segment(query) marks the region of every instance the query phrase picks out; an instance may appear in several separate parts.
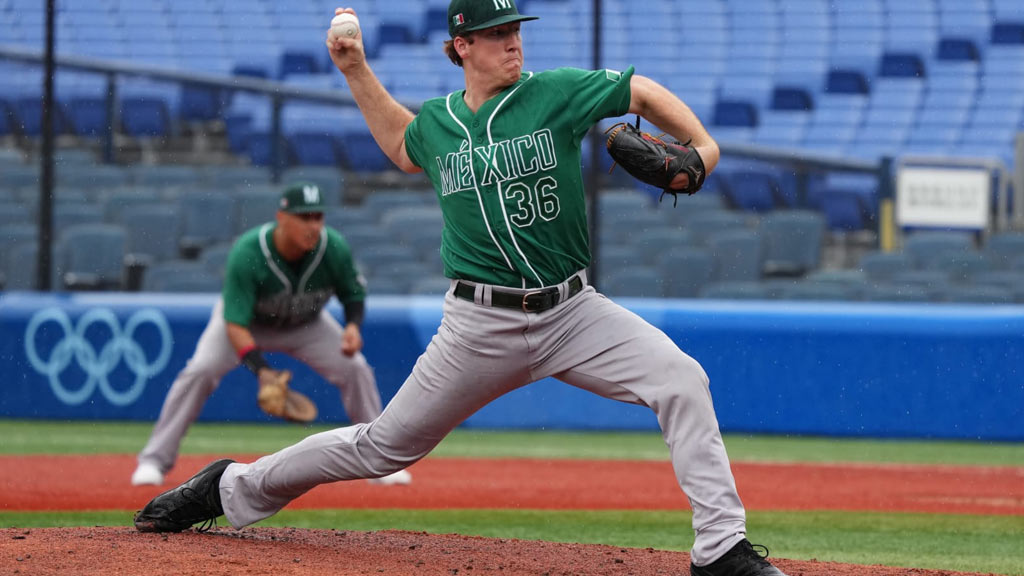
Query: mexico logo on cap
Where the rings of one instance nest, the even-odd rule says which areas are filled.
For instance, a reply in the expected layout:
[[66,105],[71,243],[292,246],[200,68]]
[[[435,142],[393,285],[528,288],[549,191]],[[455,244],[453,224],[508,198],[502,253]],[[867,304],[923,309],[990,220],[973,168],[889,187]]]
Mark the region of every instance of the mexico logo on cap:
[[465,20],[463,15],[464,14],[460,13],[453,16],[452,20],[454,25],[457,26],[464,24]]

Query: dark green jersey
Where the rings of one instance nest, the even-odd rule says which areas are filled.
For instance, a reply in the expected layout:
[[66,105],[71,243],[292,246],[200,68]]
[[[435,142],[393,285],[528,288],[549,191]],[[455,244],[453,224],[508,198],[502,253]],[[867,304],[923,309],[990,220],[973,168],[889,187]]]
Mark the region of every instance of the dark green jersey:
[[365,283],[357,271],[348,244],[340,234],[331,228],[323,227],[318,245],[299,262],[291,263],[284,260],[274,246],[272,236],[277,224],[269,223],[245,232],[234,244],[227,261],[223,291],[225,321],[245,326],[252,324],[277,327],[291,327],[311,321],[319,314],[333,294],[342,302],[362,301],[365,297]]
[[581,143],[588,130],[602,118],[620,116],[629,111],[631,67],[623,73],[608,70],[586,71],[569,67],[538,73],[524,72],[518,82],[483,104],[475,114],[467,108],[461,91],[426,101],[404,135],[409,158],[426,172],[438,195],[444,218],[441,251],[447,277],[515,287],[535,287],[557,284],[591,263],[581,163]]

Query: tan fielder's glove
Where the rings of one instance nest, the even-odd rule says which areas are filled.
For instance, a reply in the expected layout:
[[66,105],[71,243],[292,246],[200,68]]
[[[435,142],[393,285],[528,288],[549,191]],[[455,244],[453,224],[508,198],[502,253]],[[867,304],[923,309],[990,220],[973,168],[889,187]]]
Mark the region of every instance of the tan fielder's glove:
[[290,371],[280,371],[264,368],[259,371],[258,379],[259,383],[258,402],[261,409],[269,415],[291,421],[307,423],[312,421],[317,417],[318,409],[312,400],[300,392],[290,389],[289,385],[292,375]]

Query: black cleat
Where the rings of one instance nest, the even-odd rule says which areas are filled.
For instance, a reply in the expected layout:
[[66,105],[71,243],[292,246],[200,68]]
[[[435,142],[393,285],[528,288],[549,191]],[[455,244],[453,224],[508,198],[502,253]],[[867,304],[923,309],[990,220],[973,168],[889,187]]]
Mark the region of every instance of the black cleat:
[[216,518],[223,514],[219,491],[219,481],[226,467],[235,461],[228,459],[222,459],[209,464],[187,481],[176,488],[165,492],[151,500],[134,518],[134,524],[140,532],[180,532],[198,523],[205,523],[198,531],[206,531],[213,525]]
[[699,567],[692,564],[690,568],[691,576],[786,576],[785,574],[770,564],[766,559],[768,555],[767,547],[757,545],[765,550],[763,556],[757,552],[748,540],[743,539],[716,561],[708,565]]

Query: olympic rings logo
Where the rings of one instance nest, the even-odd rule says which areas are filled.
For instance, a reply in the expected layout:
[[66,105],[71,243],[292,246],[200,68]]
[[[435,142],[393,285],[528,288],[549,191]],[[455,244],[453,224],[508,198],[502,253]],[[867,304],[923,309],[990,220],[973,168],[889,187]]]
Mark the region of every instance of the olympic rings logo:
[[[144,309],[134,312],[128,319],[123,329],[113,311],[107,308],[96,308],[86,311],[74,326],[66,313],[61,308],[46,308],[35,313],[27,325],[25,335],[25,352],[30,363],[37,372],[48,377],[51,388],[58,399],[68,405],[77,405],[86,401],[98,387],[102,395],[115,406],[127,406],[136,401],[143,391],[148,379],[160,373],[167,365],[171,355],[173,341],[170,327],[163,313],[155,309]],[[45,360],[40,356],[35,339],[40,327],[49,322],[56,323],[64,335]],[[160,348],[155,359],[149,361],[144,350],[134,339],[136,330],[145,323],[153,324],[160,336]],[[134,382],[127,390],[121,391],[111,386],[109,376],[122,360],[135,376]],[[83,385],[76,390],[65,386],[60,377],[74,359],[87,376]],[[84,334],[94,324],[108,327],[111,336],[98,352]]]

